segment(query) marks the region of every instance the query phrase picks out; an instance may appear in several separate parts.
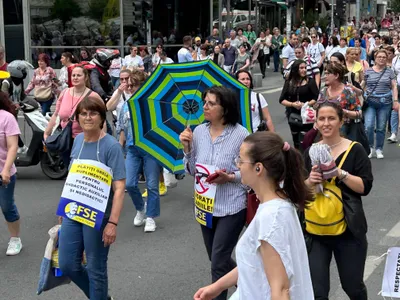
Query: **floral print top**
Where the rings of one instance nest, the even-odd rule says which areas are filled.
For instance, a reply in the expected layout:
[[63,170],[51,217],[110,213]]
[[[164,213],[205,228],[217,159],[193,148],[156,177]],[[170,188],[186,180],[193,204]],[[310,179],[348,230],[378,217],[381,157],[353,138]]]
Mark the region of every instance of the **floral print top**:
[[[337,102],[341,104],[342,109],[345,109],[351,111],[361,111],[362,107],[361,108],[361,103],[356,93],[352,87],[346,84],[342,92],[339,96],[335,97],[330,97],[327,91],[328,87],[324,87],[320,92],[317,103],[332,102],[338,101]],[[349,123],[351,119],[345,118],[344,122]]]

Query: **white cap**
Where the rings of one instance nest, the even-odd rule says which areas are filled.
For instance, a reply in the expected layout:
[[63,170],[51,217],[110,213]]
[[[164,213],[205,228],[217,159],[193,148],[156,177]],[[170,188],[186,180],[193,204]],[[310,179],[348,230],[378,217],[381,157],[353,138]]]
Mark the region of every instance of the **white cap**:
[[379,32],[375,29],[373,29],[371,33],[377,33]]

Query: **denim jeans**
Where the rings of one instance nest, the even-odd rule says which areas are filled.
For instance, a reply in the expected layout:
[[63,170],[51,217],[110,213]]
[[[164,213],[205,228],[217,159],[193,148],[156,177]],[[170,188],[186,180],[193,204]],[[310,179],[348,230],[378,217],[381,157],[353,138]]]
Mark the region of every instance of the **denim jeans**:
[[[370,147],[374,149],[374,143],[377,150],[383,150],[384,141],[385,137],[386,125],[387,125],[388,115],[392,107],[391,103],[386,104],[370,101],[366,110],[364,113],[365,124],[364,124]],[[375,123],[376,125],[376,143],[374,137]]]
[[[107,300],[108,292],[108,284],[107,263],[109,247],[105,247],[102,238],[104,228],[97,230],[88,226],[67,218],[63,218],[59,239],[59,263],[61,271],[73,281],[84,293],[88,299],[103,300]],[[86,254],[87,266],[82,266],[82,259],[84,250]]]
[[42,113],[45,116],[47,112],[50,112],[50,109],[53,103],[55,98],[54,97],[49,100],[44,102],[40,102]]
[[279,51],[274,51],[273,55],[274,59],[274,72],[278,72],[279,67],[280,63],[280,55]]
[[397,135],[398,131],[399,123],[399,113],[397,111],[393,110],[391,112],[390,124],[391,126],[391,133]]
[[161,167],[155,159],[147,153],[143,151],[135,146],[129,146],[127,150],[126,161],[126,188],[132,200],[136,210],[141,211],[144,209],[144,202],[138,186],[138,182],[142,167],[145,175],[148,195],[147,202],[147,211],[146,213],[147,217],[154,218],[160,215],[159,179]]
[[14,175],[10,177],[10,182],[7,186],[5,185],[0,186],[0,207],[4,216],[6,221],[10,223],[20,220],[20,216],[17,208],[15,204],[14,195],[15,186],[16,182],[16,175]]

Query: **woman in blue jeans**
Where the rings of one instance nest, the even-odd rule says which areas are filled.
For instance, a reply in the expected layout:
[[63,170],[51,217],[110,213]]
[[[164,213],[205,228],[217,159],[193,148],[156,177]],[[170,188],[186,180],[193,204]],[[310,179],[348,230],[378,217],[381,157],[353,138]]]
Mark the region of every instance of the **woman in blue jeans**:
[[5,218],[9,232],[11,237],[9,243],[6,255],[15,255],[19,254],[22,248],[21,240],[19,236],[20,230],[20,216],[14,200],[14,192],[16,180],[16,169],[14,162],[16,158],[18,146],[18,139],[20,131],[15,115],[15,110],[6,94],[0,91],[0,174],[1,178],[0,187],[0,207]]
[[[66,217],[63,219],[59,239],[59,263],[61,271],[73,281],[84,293],[89,300],[108,300],[112,299],[108,294],[108,284],[107,263],[110,244],[115,243],[120,214],[123,204],[125,185],[125,175],[124,158],[122,150],[116,139],[102,130],[106,119],[106,108],[104,102],[99,99],[86,98],[79,103],[75,112],[75,116],[84,132],[75,137],[71,157],[71,165],[75,163],[79,165],[81,159],[90,164],[90,161],[101,163],[112,170],[112,178],[111,189],[100,230],[91,227]],[[87,266],[82,265],[83,252],[86,252]]]
[[[389,114],[392,108],[397,110],[398,104],[398,94],[396,78],[392,69],[386,67],[388,55],[386,50],[380,50],[375,53],[375,65],[365,72],[365,77],[367,97],[367,104],[368,106],[364,114],[365,124],[365,128],[371,150],[369,158],[376,156],[379,159],[384,159],[383,148],[387,123]],[[376,132],[376,140],[375,137],[375,130]]]
[[[144,151],[135,146],[132,132],[129,108],[127,103],[125,103],[119,116],[119,123],[121,128],[120,137],[120,143],[126,147],[126,161],[127,179],[126,188],[130,196],[137,211],[134,221],[134,226],[138,227],[144,225],[144,232],[154,232],[156,229],[156,223],[154,219],[160,215],[159,179],[162,168],[154,158]],[[133,82],[133,94],[142,85],[146,78],[144,71],[136,70],[132,72],[131,79]],[[138,186],[139,179],[142,168],[146,179],[147,195],[147,211],[145,205],[142,195]]]

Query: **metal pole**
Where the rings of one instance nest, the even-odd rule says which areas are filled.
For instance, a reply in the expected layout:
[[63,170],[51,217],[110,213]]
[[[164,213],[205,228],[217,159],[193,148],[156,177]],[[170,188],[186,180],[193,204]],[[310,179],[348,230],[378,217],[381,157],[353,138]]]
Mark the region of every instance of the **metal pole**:
[[252,8],[251,10],[252,2],[251,0],[248,0],[248,6],[249,16],[248,19],[250,24],[251,18],[251,14]]
[[[257,32],[259,32],[259,19],[258,21],[259,14],[258,9],[259,9],[258,5],[258,1],[256,0],[255,3],[255,30]],[[251,22],[251,18],[249,22],[250,24]]]
[[226,10],[227,10],[226,27],[226,31],[228,34],[228,36],[231,29],[231,11],[230,2],[229,0],[227,1],[227,5]]
[[288,4],[287,8],[286,23],[286,29],[287,39],[287,43],[289,43],[291,36],[291,22],[292,12],[292,8],[291,4]]
[[125,44],[124,37],[124,29],[123,31],[124,25],[123,7],[123,0],[120,0],[119,3],[120,25],[120,54],[122,58],[123,58],[125,54],[125,50],[124,45]]
[[24,38],[24,50],[25,58],[28,62],[32,62],[31,51],[30,47],[31,45],[31,39],[30,18],[30,5],[28,1],[29,0],[23,0],[22,4],[23,14],[23,18]]
[[151,24],[149,20],[146,20],[146,27],[147,41],[147,45],[149,53],[152,53],[151,48],[152,43],[151,36]]
[[212,0],[210,0],[210,35],[212,34],[213,26],[213,5],[214,1]]
[[222,0],[218,0],[218,15],[219,19],[218,17],[219,23],[218,21],[219,27],[219,36],[225,37],[224,36],[223,34],[222,36]]
[[360,17],[360,0],[356,0],[356,24],[354,24],[356,29],[359,29]]
[[[0,43],[4,48],[4,52],[5,50],[5,33],[4,26],[1,26],[0,29]],[[0,1],[0,24],[5,24],[4,21],[4,14],[3,5],[3,1]],[[6,57],[3,58],[6,59]],[[6,56],[6,53],[5,54]]]
[[332,35],[334,27],[334,0],[331,0],[331,35]]

